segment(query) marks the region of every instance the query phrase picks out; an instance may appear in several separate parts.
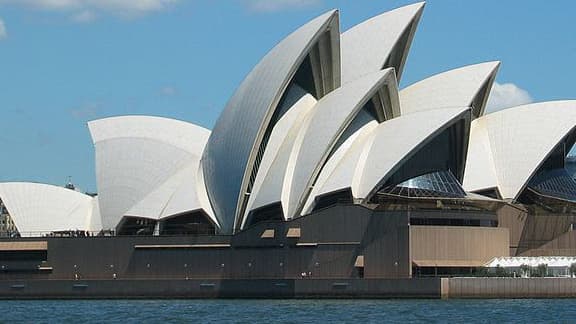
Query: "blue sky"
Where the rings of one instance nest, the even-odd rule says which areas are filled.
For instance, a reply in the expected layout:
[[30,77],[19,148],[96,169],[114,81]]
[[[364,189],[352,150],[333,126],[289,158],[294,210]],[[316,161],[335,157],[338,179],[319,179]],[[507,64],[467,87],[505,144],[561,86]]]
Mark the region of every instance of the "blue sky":
[[[342,30],[382,12],[414,2],[395,0],[84,0],[0,0],[0,181],[32,181],[63,185],[69,176],[84,190],[95,191],[93,148],[86,125],[88,120],[114,115],[143,114],[177,118],[211,128],[235,88],[258,60],[276,43],[289,33],[312,18],[332,8],[340,8]],[[573,78],[576,74],[576,26],[573,22],[574,1],[430,0],[427,4],[408,59],[401,86],[405,86],[433,74],[464,65],[493,60],[503,61],[492,106],[498,107],[525,102],[576,98]]]

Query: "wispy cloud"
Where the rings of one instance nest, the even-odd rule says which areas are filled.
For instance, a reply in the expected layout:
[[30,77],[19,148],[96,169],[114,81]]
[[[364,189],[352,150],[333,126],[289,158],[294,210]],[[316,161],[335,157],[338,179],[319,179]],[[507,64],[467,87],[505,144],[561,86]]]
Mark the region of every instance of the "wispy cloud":
[[97,15],[92,11],[88,10],[84,10],[71,16],[71,20],[78,23],[87,23],[92,22],[97,19]]
[[243,2],[250,10],[258,12],[276,12],[286,10],[295,9],[299,9],[318,5],[322,3],[322,0],[243,0]]
[[4,39],[8,36],[6,27],[4,22],[1,18],[0,20],[0,40],[3,39]]
[[90,120],[96,118],[100,111],[102,107],[101,103],[90,102],[74,108],[70,109],[69,111],[72,116],[77,119],[87,121],[85,120]]
[[178,3],[181,0],[0,0],[0,6],[8,6],[47,11],[58,12],[66,14],[73,21],[83,23],[93,21],[100,15],[109,15],[124,18],[129,18],[138,17],[164,10]]
[[160,93],[161,95],[166,96],[173,96],[177,94],[177,89],[171,86],[164,86],[166,87],[161,88]]
[[533,99],[527,91],[523,89],[512,83],[506,83],[502,84],[495,82],[493,86],[487,103],[486,110],[487,113],[496,111],[515,106],[526,104],[533,102]]

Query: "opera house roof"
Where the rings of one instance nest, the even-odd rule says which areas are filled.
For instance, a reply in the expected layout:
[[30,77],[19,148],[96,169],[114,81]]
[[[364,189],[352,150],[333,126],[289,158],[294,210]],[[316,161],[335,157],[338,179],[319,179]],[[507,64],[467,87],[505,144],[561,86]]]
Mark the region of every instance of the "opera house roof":
[[[564,158],[576,140],[574,131],[576,126],[576,101],[553,101],[519,106],[486,115],[473,121],[471,127],[471,136],[465,175],[463,184],[465,189],[469,191],[478,191],[496,188],[501,198],[509,200],[517,200],[522,192],[539,172],[542,167],[549,170],[562,169],[564,165]],[[560,161],[556,162],[551,159],[555,157],[555,153],[561,156]]]
[[[338,10],[330,11],[308,22],[282,40],[268,52],[239,85],[211,131],[187,122],[149,116],[123,116],[95,120],[88,123],[95,150],[98,196],[94,198],[64,189],[34,184],[0,184],[0,197],[21,232],[58,230],[72,228],[90,230],[114,230],[130,217],[161,221],[189,213],[200,213],[221,233],[233,233],[267,218],[288,220],[311,213],[325,197],[344,192],[358,203],[368,203],[381,190],[401,193],[406,188],[419,188],[454,195],[497,188],[501,199],[515,200],[542,169],[542,165],[563,145],[562,159],[575,141],[576,101],[550,102],[517,107],[485,115],[486,103],[500,63],[486,62],[443,72],[401,89],[399,83],[424,7],[423,2],[386,12],[341,32]],[[27,206],[27,196],[42,197]],[[50,221],[40,220],[35,215],[50,217]]]

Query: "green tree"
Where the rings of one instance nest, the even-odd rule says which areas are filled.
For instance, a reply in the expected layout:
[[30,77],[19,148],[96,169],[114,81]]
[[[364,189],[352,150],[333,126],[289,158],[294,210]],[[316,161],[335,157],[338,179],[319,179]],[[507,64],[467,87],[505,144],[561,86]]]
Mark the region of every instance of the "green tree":
[[505,268],[504,268],[499,265],[497,265],[495,269],[495,273],[497,277],[508,277],[509,275]]
[[489,273],[488,268],[484,267],[477,267],[474,272],[474,276],[479,277],[485,277],[489,276]]
[[572,263],[570,266],[569,271],[570,269],[570,273],[572,276],[576,275],[576,263]]
[[522,276],[530,277],[531,269],[531,267],[530,266],[526,264],[522,264],[521,266],[520,264],[520,271]]
[[548,268],[547,264],[543,263],[538,265],[536,270],[538,278],[539,277],[546,277],[548,274]]

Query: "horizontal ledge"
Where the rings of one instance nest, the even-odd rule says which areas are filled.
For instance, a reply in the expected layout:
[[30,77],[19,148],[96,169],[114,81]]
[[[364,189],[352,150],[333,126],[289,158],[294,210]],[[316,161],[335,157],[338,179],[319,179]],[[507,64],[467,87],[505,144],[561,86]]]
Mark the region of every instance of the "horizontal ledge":
[[178,249],[199,248],[230,248],[230,244],[190,244],[186,245],[135,245],[134,248],[137,249]]
[[201,282],[200,287],[214,287],[217,285],[214,283],[202,283]]
[[296,246],[299,247],[315,247],[319,244],[317,243],[297,243]]
[[474,260],[412,260],[413,264],[419,267],[481,267],[485,265],[488,261]]
[[332,286],[337,287],[345,287],[350,285],[349,283],[345,282],[336,282],[332,284]]
[[296,246],[307,247],[311,247],[323,245],[360,245],[360,242],[300,242],[302,243],[297,243]]
[[53,271],[53,267],[6,267],[2,269],[0,269],[0,273],[26,273],[49,272]]

